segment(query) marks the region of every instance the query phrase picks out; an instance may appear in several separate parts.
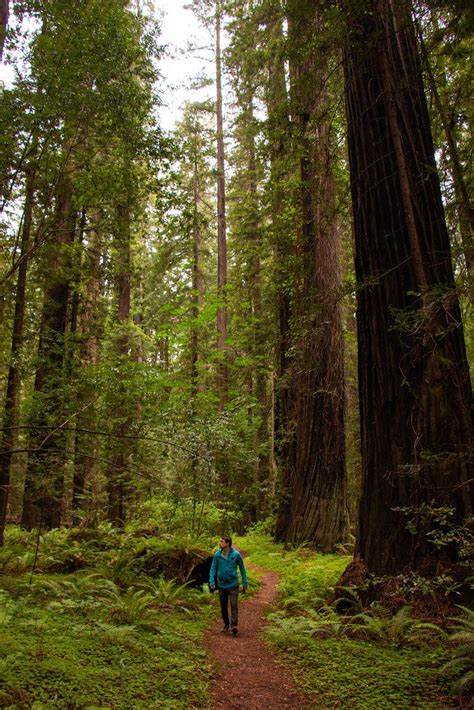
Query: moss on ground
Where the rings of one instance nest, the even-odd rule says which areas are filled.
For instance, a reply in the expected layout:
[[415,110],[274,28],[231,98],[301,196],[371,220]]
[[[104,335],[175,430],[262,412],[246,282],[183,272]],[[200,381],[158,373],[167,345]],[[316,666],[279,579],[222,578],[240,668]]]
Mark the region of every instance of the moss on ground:
[[300,638],[296,641],[272,644],[281,652],[282,657],[290,666],[298,683],[320,699],[317,707],[359,710],[432,710],[446,707],[446,703],[439,699],[447,692],[439,676],[439,666],[444,657],[442,651],[426,652],[411,648],[401,649],[381,647],[373,643],[343,639],[327,639],[321,640]]
[[95,707],[129,710],[155,708],[165,709],[206,707],[209,672],[205,653],[198,642],[214,614],[211,606],[201,607],[191,615],[181,610],[157,613],[148,629],[126,624],[117,625],[104,621],[61,613],[53,613],[34,604],[24,603],[1,629],[0,667],[0,707],[18,706],[18,698],[23,698],[26,706],[37,710],[73,708],[77,710]]
[[[109,529],[93,531],[86,537],[82,530],[54,531],[41,538],[36,571],[31,571],[35,553],[35,537],[23,531],[12,529],[6,545],[0,549],[0,649],[0,707],[21,710],[91,710],[95,708],[119,710],[166,710],[207,707],[210,670],[205,651],[201,642],[205,630],[216,615],[210,595],[181,586],[175,581],[158,576],[150,577],[135,569],[135,560],[143,545],[141,541]],[[160,540],[152,540],[146,543],[159,548]],[[173,549],[182,549],[176,541]]]

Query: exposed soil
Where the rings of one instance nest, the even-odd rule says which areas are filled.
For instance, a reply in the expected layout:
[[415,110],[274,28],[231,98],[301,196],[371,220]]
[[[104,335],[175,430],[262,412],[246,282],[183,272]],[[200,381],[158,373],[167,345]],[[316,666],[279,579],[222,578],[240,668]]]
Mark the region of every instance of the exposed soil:
[[276,597],[277,573],[265,572],[262,580],[262,587],[258,593],[251,597],[239,596],[239,634],[235,637],[221,632],[222,624],[220,618],[206,636],[206,643],[215,665],[215,678],[211,686],[211,697],[215,710],[303,710],[317,707],[317,703],[297,690],[289,672],[284,666],[278,664],[270,650],[266,647],[260,637],[265,622],[263,616]]

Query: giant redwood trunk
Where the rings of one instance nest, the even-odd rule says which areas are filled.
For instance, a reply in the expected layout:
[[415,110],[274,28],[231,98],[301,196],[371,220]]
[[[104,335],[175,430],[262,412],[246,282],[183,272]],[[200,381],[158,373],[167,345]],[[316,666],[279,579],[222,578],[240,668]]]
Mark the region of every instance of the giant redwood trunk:
[[[359,0],[345,4],[348,15],[348,38],[344,59],[349,148],[358,288],[357,310],[363,482],[357,550],[370,572],[380,575],[398,573],[407,569],[435,575],[438,563],[445,557],[448,565],[455,561],[455,551],[449,544],[439,549],[428,542],[426,535],[436,526],[436,508],[447,505],[453,509],[452,522],[461,525],[472,511],[472,485],[468,471],[472,464],[472,398],[459,305],[452,272],[449,241],[446,227],[409,2],[386,0]],[[409,532],[407,528],[407,515],[415,521]]]
[[298,241],[299,271],[295,278],[292,336],[294,358],[290,372],[291,411],[289,425],[294,434],[293,460],[283,474],[286,485],[286,497],[278,522],[278,536],[285,541],[294,542],[310,541],[323,551],[331,551],[348,537],[348,522],[345,453],[345,395],[342,317],[340,301],[341,276],[339,262],[340,245],[332,158],[333,146],[330,118],[330,94],[328,90],[329,62],[327,47],[320,51],[310,39],[317,36],[321,18],[316,6],[293,0],[289,4],[290,73],[292,80],[292,105],[298,128],[301,199],[301,223]]

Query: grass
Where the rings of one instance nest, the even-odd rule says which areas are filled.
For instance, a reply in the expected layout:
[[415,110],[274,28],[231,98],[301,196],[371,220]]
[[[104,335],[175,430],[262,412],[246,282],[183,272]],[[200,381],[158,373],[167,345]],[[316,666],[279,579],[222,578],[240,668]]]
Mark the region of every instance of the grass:
[[[449,679],[441,673],[441,668],[447,657],[446,650],[435,641],[422,649],[409,642],[412,626],[408,625],[405,639],[401,635],[403,625],[397,624],[397,634],[393,632],[394,621],[388,616],[385,620],[374,617],[374,624],[368,623],[373,610],[368,610],[367,617],[361,624],[361,614],[354,622],[353,629],[327,604],[327,600],[350,558],[341,556],[316,554],[302,545],[294,550],[285,550],[282,545],[275,545],[267,536],[255,534],[237,541],[248,553],[248,561],[262,567],[279,573],[280,577],[278,606],[269,615],[265,638],[292,672],[296,683],[316,698],[314,708],[332,708],[354,710],[434,710],[449,707]],[[376,632],[377,640],[363,638]]]

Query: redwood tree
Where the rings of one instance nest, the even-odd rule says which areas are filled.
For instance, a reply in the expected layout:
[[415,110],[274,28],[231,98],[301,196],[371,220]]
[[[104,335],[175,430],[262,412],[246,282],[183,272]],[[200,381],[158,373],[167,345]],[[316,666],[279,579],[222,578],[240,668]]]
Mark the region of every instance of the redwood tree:
[[334,148],[331,124],[331,95],[329,81],[332,53],[326,44],[320,45],[316,39],[321,33],[325,18],[323,5],[309,5],[299,0],[287,2],[294,141],[297,145],[299,170],[300,194],[296,212],[301,215],[297,245],[297,272],[294,277],[291,343],[294,355],[289,372],[289,407],[286,436],[294,437],[290,460],[282,460],[284,495],[277,523],[277,538],[293,542],[310,541],[325,551],[330,551],[347,537],[348,527],[345,454],[345,398],[342,319],[340,299],[341,276],[339,262],[340,245],[334,172]]
[[221,55],[221,24],[222,10],[220,0],[215,1],[215,35],[216,89],[217,161],[217,254],[218,258],[217,269],[217,275],[218,297],[220,301],[217,312],[217,347],[220,357],[217,374],[217,385],[219,400],[219,409],[223,410],[226,403],[228,392],[228,375],[225,360],[225,343],[227,336],[227,308],[225,302],[226,298],[227,272],[226,206],[225,189],[225,153],[223,123],[222,78]]
[[[346,1],[348,29],[344,58],[349,149],[358,289],[358,336],[363,485],[356,552],[360,555],[369,571],[378,574],[395,574],[408,569],[432,575],[439,574],[439,560],[445,558],[449,567],[456,559],[456,551],[448,544],[437,548],[427,541],[443,506],[452,507],[452,524],[462,524],[472,511],[472,490],[467,472],[472,461],[472,396],[459,305],[453,277],[449,243],[435,162],[429,121],[409,3],[386,0]],[[412,520],[408,531],[407,515]]]

